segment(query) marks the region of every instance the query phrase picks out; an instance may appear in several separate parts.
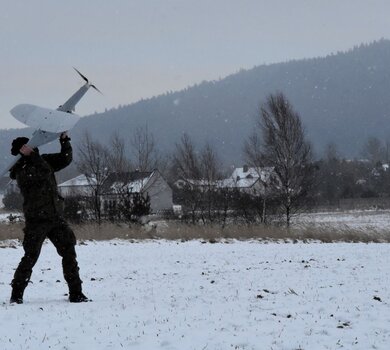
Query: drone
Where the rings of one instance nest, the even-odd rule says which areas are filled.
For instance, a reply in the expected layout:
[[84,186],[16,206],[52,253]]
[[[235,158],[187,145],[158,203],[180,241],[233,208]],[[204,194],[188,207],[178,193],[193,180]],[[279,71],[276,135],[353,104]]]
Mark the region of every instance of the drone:
[[[10,112],[13,117],[24,124],[35,129],[32,136],[27,145],[32,148],[38,147],[53,141],[58,138],[63,133],[73,128],[80,118],[78,115],[73,113],[76,105],[91,87],[100,93],[100,92],[95,85],[91,84],[87,78],[75,68],[73,69],[80,75],[85,82],[85,84],[81,87],[63,104],[59,106],[56,110],[37,106],[30,104],[20,104],[14,107]],[[21,156],[17,156],[7,168],[0,174],[0,178],[4,176],[14,164],[18,161]]]

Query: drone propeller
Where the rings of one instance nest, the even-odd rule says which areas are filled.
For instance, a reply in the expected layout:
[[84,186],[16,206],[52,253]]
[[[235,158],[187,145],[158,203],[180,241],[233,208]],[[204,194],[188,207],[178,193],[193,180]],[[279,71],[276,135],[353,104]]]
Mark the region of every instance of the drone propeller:
[[78,70],[74,67],[73,67],[76,72],[84,79],[82,80],[85,80],[88,85],[88,86],[93,88],[98,92],[103,95],[103,93],[94,85],[89,83],[89,80]]
[[74,67],[73,67],[76,72],[83,78],[84,81],[85,79],[86,83],[90,84],[89,83],[89,82],[87,78],[78,70]]
[[93,88],[98,92],[103,95],[103,94],[95,85],[89,84],[91,88],[92,87]]

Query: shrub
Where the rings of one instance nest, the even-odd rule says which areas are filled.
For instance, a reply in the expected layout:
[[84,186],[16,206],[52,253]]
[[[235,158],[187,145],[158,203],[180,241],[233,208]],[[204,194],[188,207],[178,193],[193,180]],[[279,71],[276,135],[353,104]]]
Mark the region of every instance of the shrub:
[[75,223],[80,223],[86,220],[87,218],[87,214],[85,202],[81,196],[72,196],[74,197],[69,197],[65,198],[64,217],[68,220]]
[[5,208],[9,210],[22,210],[23,202],[23,198],[21,194],[17,192],[7,192],[3,198],[3,203]]

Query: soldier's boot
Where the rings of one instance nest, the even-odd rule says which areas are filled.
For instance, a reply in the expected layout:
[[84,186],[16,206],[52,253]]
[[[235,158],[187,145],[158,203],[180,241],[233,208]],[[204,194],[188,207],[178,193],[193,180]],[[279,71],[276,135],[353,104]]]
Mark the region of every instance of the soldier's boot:
[[73,303],[88,302],[93,300],[90,299],[82,293],[82,285],[81,280],[79,283],[69,284],[69,301]]
[[70,293],[69,298],[69,302],[73,303],[88,302],[93,301],[90,299],[81,292],[77,292],[79,293]]
[[19,304],[23,304],[23,290],[19,289],[15,287],[13,287],[11,295],[10,302],[12,304],[14,303]]

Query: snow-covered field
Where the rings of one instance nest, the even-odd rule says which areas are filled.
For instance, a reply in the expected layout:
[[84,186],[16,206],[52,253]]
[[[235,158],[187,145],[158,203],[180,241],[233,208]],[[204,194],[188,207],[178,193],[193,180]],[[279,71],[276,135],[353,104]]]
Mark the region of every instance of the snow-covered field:
[[23,215],[19,212],[0,212],[0,223],[9,223],[9,221],[10,215],[14,217],[18,221],[20,221],[23,217]]
[[301,214],[294,219],[294,222],[298,224],[306,224],[311,226],[324,227],[344,228],[345,229],[364,230],[368,229],[370,230],[383,232],[386,231],[390,233],[390,210],[370,210],[360,211],[354,210],[356,211],[336,212],[324,212],[308,214]]
[[[300,225],[307,225],[315,227],[324,227],[360,230],[370,229],[374,231],[388,231],[390,234],[390,210],[353,210],[355,211],[335,212],[325,212],[301,214],[293,218],[293,224]],[[4,212],[0,212],[0,222],[5,223],[9,221],[9,215],[11,214],[15,216],[22,217],[21,212]]]
[[66,288],[61,273],[60,260],[51,244],[46,244],[33,274],[32,282],[26,291],[24,305],[9,305],[10,283],[13,272],[22,254],[22,247],[0,249],[0,296],[3,303],[0,310],[0,349],[212,349],[288,349],[292,350],[347,349],[390,349],[390,244],[313,243],[284,244],[234,241],[230,243],[204,244],[198,241],[180,243],[173,241],[145,241],[139,244],[124,241],[88,242],[77,247],[85,293],[95,301],[84,304],[69,304],[64,295]]

